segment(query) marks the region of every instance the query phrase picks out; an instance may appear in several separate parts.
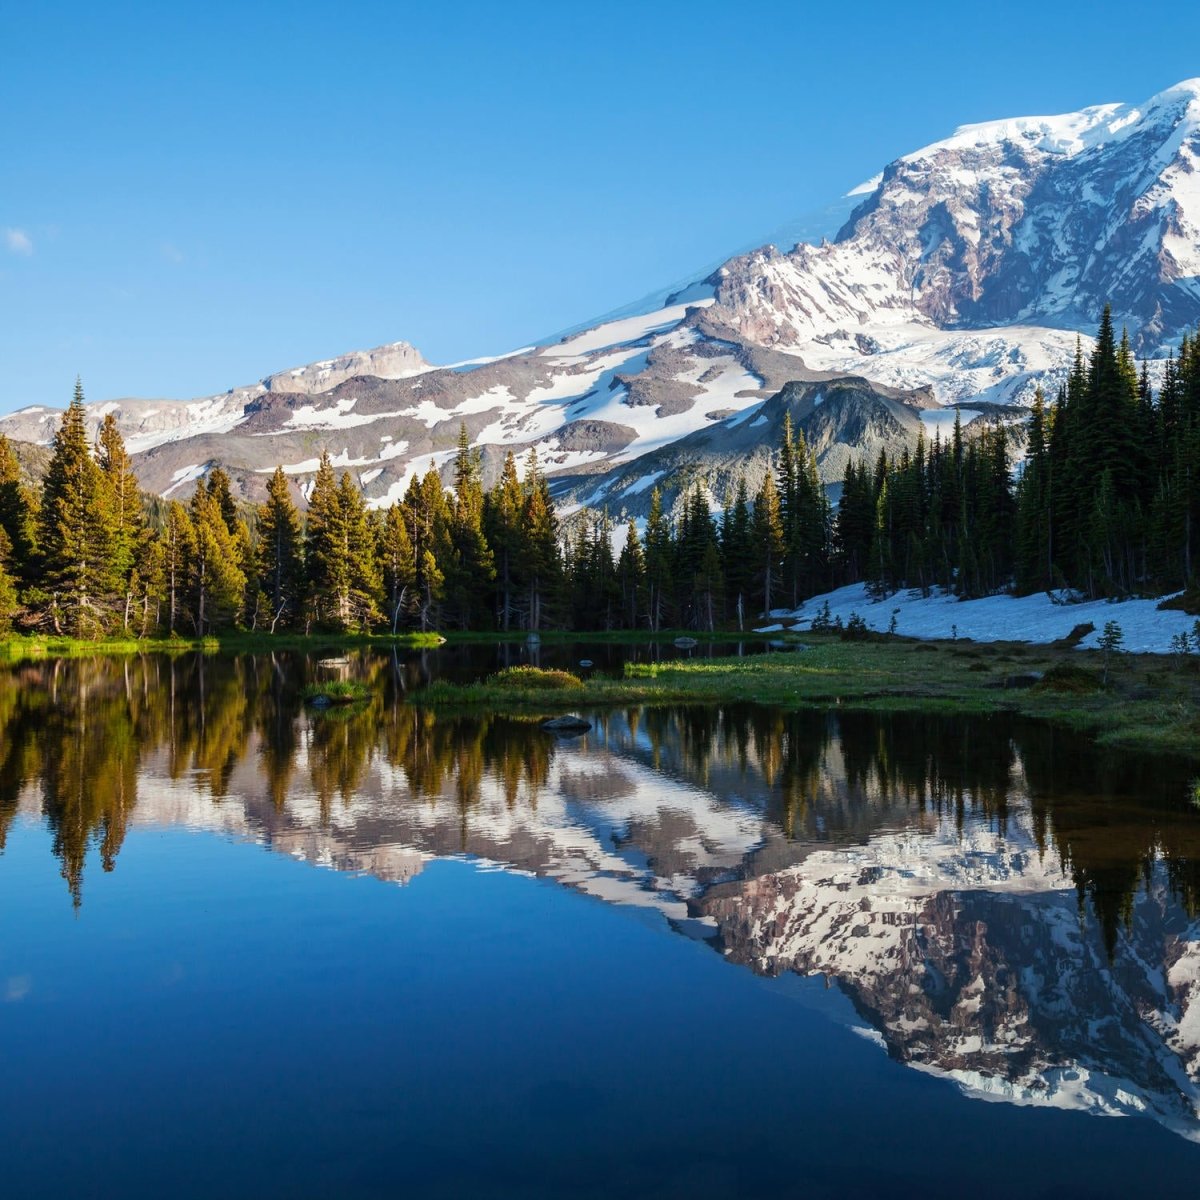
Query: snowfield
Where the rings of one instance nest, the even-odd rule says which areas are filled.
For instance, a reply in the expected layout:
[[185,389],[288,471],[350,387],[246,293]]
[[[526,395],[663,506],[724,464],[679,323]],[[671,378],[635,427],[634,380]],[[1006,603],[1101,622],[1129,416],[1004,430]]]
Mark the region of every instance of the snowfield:
[[962,600],[935,588],[927,598],[918,591],[898,591],[878,601],[869,596],[864,585],[858,583],[812,598],[796,610],[775,609],[769,615],[778,620],[755,631],[805,630],[827,602],[831,618],[847,622],[852,613],[860,616],[873,631],[887,631],[895,611],[897,634],[922,639],[968,638],[980,642],[1007,641],[1048,643],[1067,636],[1078,624],[1091,623],[1097,628],[1080,642],[1081,648],[1095,648],[1105,623],[1116,620],[1124,635],[1123,649],[1130,652],[1169,653],[1173,636],[1192,632],[1197,619],[1179,611],[1158,609],[1159,600],[1061,602],[1044,593],[1023,597],[1000,595],[973,600]]

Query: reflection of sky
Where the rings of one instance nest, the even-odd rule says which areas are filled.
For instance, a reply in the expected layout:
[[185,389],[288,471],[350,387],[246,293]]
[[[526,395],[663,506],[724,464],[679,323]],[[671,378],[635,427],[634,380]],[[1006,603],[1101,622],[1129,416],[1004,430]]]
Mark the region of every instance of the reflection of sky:
[[[413,797],[406,774],[376,755],[354,796],[325,809],[304,782],[316,747],[301,737],[291,795],[281,813],[263,799],[257,753],[244,754],[219,804],[188,773],[172,780],[152,757],[142,771],[132,836],[109,878],[90,865],[83,919],[91,927],[100,895],[116,896],[131,938],[140,938],[147,884],[132,874],[128,862],[166,838],[174,848],[150,894],[170,897],[203,842],[178,836],[180,827],[267,845],[281,855],[328,868],[423,887],[442,859],[471,859],[464,896],[487,872],[540,877],[644,919],[647,930],[670,928],[719,946],[727,958],[766,976],[788,971],[836,979],[860,1012],[854,1019],[838,1004],[831,1009],[908,1064],[952,1079],[971,1096],[1108,1114],[1148,1113],[1175,1131],[1195,1136],[1200,1059],[1198,938],[1160,878],[1140,893],[1111,963],[1094,920],[1081,922],[1075,888],[1053,848],[1039,850],[1017,768],[1003,826],[968,809],[964,817],[883,804],[857,835],[830,842],[823,813],[837,813],[847,788],[839,741],[828,742],[810,781],[813,841],[785,838],[768,814],[768,787],[753,766],[736,769],[727,753],[690,768],[686,732],[670,722],[653,736],[615,716],[584,738],[557,743],[543,782],[521,781],[515,801],[495,767],[486,767],[465,809],[451,777],[438,795]],[[344,936],[323,910],[329,886],[260,866],[231,897],[224,877],[208,902],[222,922],[260,913],[260,881],[288,884],[316,939]],[[42,997],[54,969],[0,960],[6,1000]],[[45,929],[55,931],[63,895],[43,878],[50,859],[10,852],[33,892],[45,891]],[[181,986],[192,976],[186,960],[155,963],[146,986]],[[980,979],[958,979],[931,999],[928,988],[975,955]],[[529,928],[513,934],[522,953],[541,954]],[[233,954],[242,932],[236,925],[225,931]],[[36,843],[35,825],[22,825],[20,838]],[[180,913],[182,937],[193,936],[189,915]],[[536,903],[565,904],[543,888]],[[242,964],[250,975],[259,970],[253,954]],[[746,763],[760,761],[751,736]]]

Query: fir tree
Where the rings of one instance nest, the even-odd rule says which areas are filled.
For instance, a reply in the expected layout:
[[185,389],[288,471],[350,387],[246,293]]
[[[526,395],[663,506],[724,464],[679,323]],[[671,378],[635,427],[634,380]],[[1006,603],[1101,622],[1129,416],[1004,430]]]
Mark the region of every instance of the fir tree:
[[0,433],[0,528],[9,540],[8,572],[18,586],[30,586],[40,573],[37,558],[36,535],[37,516],[34,496],[23,480],[19,462],[7,438]]
[[122,622],[125,629],[129,628],[131,611],[138,582],[134,571],[144,551],[148,534],[140,489],[122,436],[112,412],[104,416],[97,439],[97,461],[107,487],[107,505],[111,514],[112,534],[110,561],[114,582],[121,586],[124,593]]
[[617,564],[617,574],[621,600],[622,624],[629,629],[635,629],[639,626],[645,574],[645,562],[635,519],[631,517],[627,524],[625,538]]
[[340,530],[343,540],[340,552],[345,562],[346,610],[349,615],[349,627],[365,631],[381,619],[379,606],[383,591],[383,583],[377,552],[377,543],[369,521],[361,489],[348,472],[343,472],[339,486]]
[[758,579],[763,613],[769,613],[777,599],[782,563],[787,549],[779,496],[773,477],[768,473],[754,503],[753,522],[754,538],[758,551]]
[[478,456],[471,448],[465,424],[460,429],[454,476],[454,500],[450,530],[451,556],[445,564],[447,599],[463,629],[478,627],[482,616],[483,602],[495,574],[492,554],[483,530],[483,494],[479,478]]
[[43,483],[38,539],[41,552],[44,585],[49,595],[49,617],[56,630],[82,637],[99,637],[111,624],[117,583],[113,566],[114,523],[109,492],[101,470],[90,453],[82,386],[77,380],[75,392],[54,439],[52,455]]
[[524,539],[521,553],[528,591],[528,628],[535,631],[542,628],[545,617],[546,599],[557,591],[561,570],[558,521],[547,482],[539,467],[535,448],[531,448],[528,454],[523,482],[524,501],[523,514]]
[[270,630],[292,627],[300,621],[303,612],[305,584],[303,557],[303,545],[300,517],[292,497],[287,478],[281,467],[277,467],[268,485],[266,501],[258,508],[256,566],[258,582],[266,597]]
[[656,487],[652,490],[645,536],[645,574],[647,591],[648,611],[651,629],[657,633],[663,627],[669,615],[669,600],[672,590],[672,563],[674,557],[670,526],[663,509],[661,491]]
[[11,632],[14,618],[19,607],[16,584],[9,568],[11,557],[11,544],[7,532],[0,526],[0,635],[6,635]]
[[397,504],[389,507],[384,515],[380,536],[380,558],[387,611],[393,633],[397,632],[401,616],[412,603],[417,580],[417,564],[402,507]]
[[193,493],[189,514],[192,536],[186,563],[189,601],[193,626],[198,637],[234,627],[241,613],[245,599],[246,577],[241,567],[238,543],[228,527],[217,497],[201,486]]

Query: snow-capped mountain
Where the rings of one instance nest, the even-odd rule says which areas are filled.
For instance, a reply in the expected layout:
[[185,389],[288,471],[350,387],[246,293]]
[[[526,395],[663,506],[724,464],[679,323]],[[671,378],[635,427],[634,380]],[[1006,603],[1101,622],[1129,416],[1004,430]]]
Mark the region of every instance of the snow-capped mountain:
[[[413,475],[448,463],[462,422],[493,472],[506,452],[536,447],[563,504],[607,505],[613,514],[644,512],[653,482],[672,495],[685,475],[705,479],[719,504],[728,481],[729,450],[751,459],[778,431],[765,405],[791,383],[795,420],[817,446],[824,476],[833,483],[853,455],[905,445],[954,419],[942,406],[957,405],[975,420],[1018,415],[1039,382],[1054,388],[1107,301],[1144,354],[1153,354],[1200,320],[1200,80],[1191,80],[1138,105],[1108,104],[1061,116],[1022,118],[963,127],[947,139],[897,159],[876,178],[795,228],[807,239],[789,249],[764,246],[579,331],[502,356],[435,368],[404,342],[267,376],[260,383],[197,401],[120,401],[90,406],[94,423],[113,410],[124,428],[144,486],[166,495],[182,496],[211,465],[225,465],[244,494],[258,498],[274,465],[282,464],[303,490],[325,448],[339,466],[356,471],[372,504],[386,504],[402,495]],[[19,440],[46,443],[57,425],[58,411],[33,407],[0,419],[0,430]],[[821,409],[822,386],[838,382],[842,405]]]
[[760,344],[794,346],[811,365],[837,370],[867,358],[879,361],[859,370],[896,385],[942,376],[953,400],[994,393],[996,384],[1057,367],[1074,340],[1058,331],[1091,329],[1106,302],[1146,352],[1200,321],[1200,85],[1199,78],[1167,90],[1141,105],[1107,104],[1063,116],[1022,118],[965,126],[951,137],[896,160],[862,190],[864,199],[832,243],[802,244],[785,253],[770,246],[729,261],[712,278],[722,321]]

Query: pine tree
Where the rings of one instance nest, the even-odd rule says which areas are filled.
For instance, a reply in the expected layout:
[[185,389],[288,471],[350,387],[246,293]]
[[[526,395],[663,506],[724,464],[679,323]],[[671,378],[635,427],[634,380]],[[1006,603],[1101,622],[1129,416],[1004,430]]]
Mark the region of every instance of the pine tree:
[[8,538],[9,552],[7,569],[17,586],[26,587],[32,584],[39,573],[36,539],[37,512],[34,496],[23,480],[19,462],[7,438],[0,433],[0,528]]
[[49,597],[49,617],[57,632],[67,632],[80,637],[98,637],[111,625],[116,589],[113,555],[114,525],[111,503],[103,474],[90,453],[82,386],[77,380],[75,392],[54,439],[52,456],[44,478],[38,536],[43,566],[43,578]]
[[301,619],[303,614],[305,585],[302,536],[300,517],[291,495],[288,480],[281,467],[277,467],[268,485],[266,501],[258,508],[256,562],[258,582],[266,597],[270,630],[294,627]]
[[128,631],[136,586],[135,569],[144,551],[148,533],[141,494],[123,438],[112,413],[107,413],[102,422],[97,440],[97,461],[108,489],[107,501],[112,522],[111,565],[114,581],[120,585],[124,593],[122,625]]
[[739,630],[744,629],[745,612],[753,591],[757,563],[753,538],[752,516],[745,477],[739,475],[732,503],[727,503],[722,515],[721,536],[721,563],[729,602],[737,616]]
[[465,423],[460,430],[454,477],[454,502],[450,529],[451,557],[445,562],[447,599],[463,629],[480,627],[485,597],[495,576],[492,554],[483,531],[483,493],[479,478],[478,456],[471,448]]
[[645,573],[647,590],[648,612],[651,629],[657,633],[669,618],[670,611],[669,604],[673,588],[672,567],[674,556],[670,525],[663,509],[661,492],[656,486],[652,491],[645,535]]
[[524,497],[513,454],[510,450],[505,458],[500,477],[486,498],[484,514],[484,533],[492,552],[496,571],[497,603],[500,627],[507,632],[512,626],[515,604],[520,587],[521,561],[525,533],[523,523]]
[[422,631],[438,620],[445,591],[445,578],[441,563],[448,561],[452,553],[449,537],[451,515],[445,491],[435,468],[431,467],[423,477],[411,481],[403,503],[404,515],[416,565],[415,589],[418,597],[418,608]]
[[210,497],[216,502],[223,520],[230,534],[236,533],[239,516],[237,505],[232,492],[232,484],[228,474],[220,465],[212,468],[199,486],[205,486]]
[[19,608],[16,585],[9,568],[12,551],[12,547],[7,532],[0,526],[0,635],[6,635],[11,632],[14,618]]
[[344,472],[339,485],[340,529],[343,540],[341,554],[346,564],[346,606],[349,616],[349,628],[365,631],[382,619],[379,607],[383,592],[383,583],[377,552],[377,542],[369,521],[361,489],[348,472]]
[[179,501],[171,501],[168,507],[164,525],[157,542],[161,549],[161,601],[166,610],[166,629],[172,637],[178,632],[186,609],[188,566],[194,555],[195,533],[189,513]]
[[535,447],[528,452],[523,482],[524,502],[524,537],[521,556],[528,587],[528,628],[535,631],[542,628],[548,598],[557,591],[562,570],[559,542],[559,525],[547,482],[539,467]]
[[769,613],[777,598],[782,565],[786,549],[786,543],[779,496],[773,477],[768,473],[754,503],[753,521],[754,541],[757,549],[759,590],[763,613]]
[[417,564],[401,504],[390,505],[384,515],[380,537],[380,559],[387,612],[393,634],[397,632],[401,616],[412,603],[417,580]]
[[621,598],[622,622],[625,628],[634,629],[639,627],[645,572],[645,561],[635,519],[630,517],[627,524],[625,540],[617,564],[617,575]]
[[324,452],[321,457],[309,501],[305,534],[305,561],[307,572],[307,589],[310,611],[308,624],[343,630],[350,628],[349,593],[349,564],[344,551],[346,540],[336,478],[328,453]]
[[241,567],[239,547],[235,536],[230,532],[218,498],[210,490],[200,487],[193,493],[189,514],[192,531],[192,538],[186,563],[189,601],[193,625],[198,637],[232,628],[240,617],[245,599],[246,576]]

